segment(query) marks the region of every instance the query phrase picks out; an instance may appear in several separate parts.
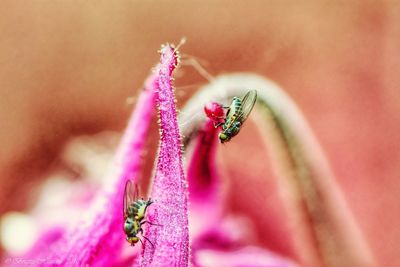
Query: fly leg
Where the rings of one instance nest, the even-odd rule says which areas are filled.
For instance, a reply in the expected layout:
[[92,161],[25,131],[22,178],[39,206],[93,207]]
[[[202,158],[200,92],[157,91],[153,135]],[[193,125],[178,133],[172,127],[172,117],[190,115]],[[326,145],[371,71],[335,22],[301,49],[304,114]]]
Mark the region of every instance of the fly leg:
[[221,122],[217,123],[214,123],[214,128],[216,128],[224,124],[226,122]]
[[140,223],[142,224],[141,225],[145,224],[146,223],[151,224],[149,225],[161,226],[163,225],[153,223],[148,221],[144,221]]
[[[154,244],[146,237],[144,236],[142,232],[144,231],[141,231],[142,235],[142,237],[146,239],[152,246],[154,249]],[[141,241],[142,246],[144,246],[144,244],[142,240],[142,239],[139,238],[140,243]],[[132,246],[134,246],[133,243]]]
[[146,236],[142,235],[144,239],[146,239],[152,246],[154,249],[154,245]]
[[[144,235],[143,229],[141,228],[140,227],[139,231],[144,239],[146,239],[152,246],[154,249],[154,244],[145,236]],[[143,243],[141,239],[139,237],[139,239],[141,242],[143,246]],[[143,223],[145,222],[141,223],[141,226]]]
[[[148,223],[152,225],[156,225],[158,224],[153,224],[147,221],[142,221],[144,222],[140,222],[140,225],[139,232],[142,236],[145,239],[151,244],[154,249],[154,245],[144,234],[144,232],[142,226],[143,224]],[[140,238],[139,239],[140,241]]]
[[[138,238],[141,243],[143,247],[144,245],[144,244],[142,240],[142,238],[141,240],[138,236]],[[133,243],[132,246],[134,246]]]

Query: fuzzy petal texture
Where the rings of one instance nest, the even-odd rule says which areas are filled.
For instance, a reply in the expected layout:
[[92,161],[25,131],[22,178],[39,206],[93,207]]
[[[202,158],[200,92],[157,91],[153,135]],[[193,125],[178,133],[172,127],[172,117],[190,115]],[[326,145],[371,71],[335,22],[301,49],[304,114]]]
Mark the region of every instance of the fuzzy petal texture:
[[187,182],[183,171],[181,139],[177,119],[174,94],[171,79],[172,72],[177,64],[177,57],[176,50],[172,47],[168,45],[162,47],[161,52],[161,61],[157,70],[158,80],[158,89],[157,102],[159,110],[161,140],[158,159],[154,181],[152,185],[151,197],[155,202],[149,211],[147,218],[152,223],[158,225],[149,225],[146,232],[146,236],[155,246],[146,241],[140,261],[140,266],[188,266],[189,260],[188,200],[187,191]]

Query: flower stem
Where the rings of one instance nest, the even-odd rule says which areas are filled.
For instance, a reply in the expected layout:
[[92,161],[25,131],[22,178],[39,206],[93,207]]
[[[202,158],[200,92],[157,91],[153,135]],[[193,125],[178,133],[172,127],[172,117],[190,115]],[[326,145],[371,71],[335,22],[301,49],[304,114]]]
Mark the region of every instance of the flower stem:
[[[210,101],[217,101],[221,103],[227,103],[235,96],[241,96],[251,89],[256,89],[258,93],[258,111],[254,110],[253,118],[257,117],[256,121],[261,131],[269,131],[268,138],[264,141],[275,157],[274,163],[279,176],[282,190],[287,197],[286,202],[291,218],[296,224],[295,230],[292,234],[299,259],[302,264],[313,267],[322,266],[338,267],[343,266],[355,266],[359,267],[376,266],[374,258],[346,203],[333,174],[318,144],[307,123],[294,103],[278,86],[259,76],[251,74],[233,74],[219,77],[214,80],[186,104],[190,108],[181,120],[185,121],[202,110],[204,104]],[[182,130],[185,137],[184,143],[189,143],[201,124],[201,118],[196,118]]]

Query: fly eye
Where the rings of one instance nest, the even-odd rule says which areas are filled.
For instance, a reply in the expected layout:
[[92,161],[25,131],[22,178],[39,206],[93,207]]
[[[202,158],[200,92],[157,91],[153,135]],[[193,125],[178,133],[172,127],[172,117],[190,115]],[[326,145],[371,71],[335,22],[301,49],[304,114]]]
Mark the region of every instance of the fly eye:
[[227,140],[228,138],[228,136],[226,134],[222,133],[220,133],[219,136],[219,138],[222,142]]

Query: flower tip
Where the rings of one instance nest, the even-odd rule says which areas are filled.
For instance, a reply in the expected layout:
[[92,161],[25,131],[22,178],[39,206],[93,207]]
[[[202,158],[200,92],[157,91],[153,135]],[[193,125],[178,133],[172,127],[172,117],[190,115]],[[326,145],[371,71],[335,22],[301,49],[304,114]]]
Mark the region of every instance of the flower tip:
[[207,117],[213,121],[214,122],[221,122],[221,119],[222,121],[225,115],[225,114],[223,106],[219,103],[215,102],[208,102],[204,107],[204,111]]
[[160,137],[159,151],[155,175],[151,188],[151,197],[155,200],[155,204],[151,208],[145,220],[153,224],[146,229],[146,239],[150,244],[150,246],[145,245],[139,260],[139,266],[189,266],[189,241],[188,218],[187,195],[187,183],[183,168],[182,155],[179,129],[176,111],[175,98],[172,83],[172,73],[176,66],[177,62],[177,50],[171,45],[167,44],[161,47],[161,59],[157,69],[157,88],[156,103],[159,111]]
[[169,44],[164,44],[166,45],[162,45],[160,50],[161,58],[161,64],[168,62],[168,64],[170,67],[169,71],[169,75],[171,75],[173,70],[178,66],[179,59],[178,52],[178,48],[174,48],[174,46]]

